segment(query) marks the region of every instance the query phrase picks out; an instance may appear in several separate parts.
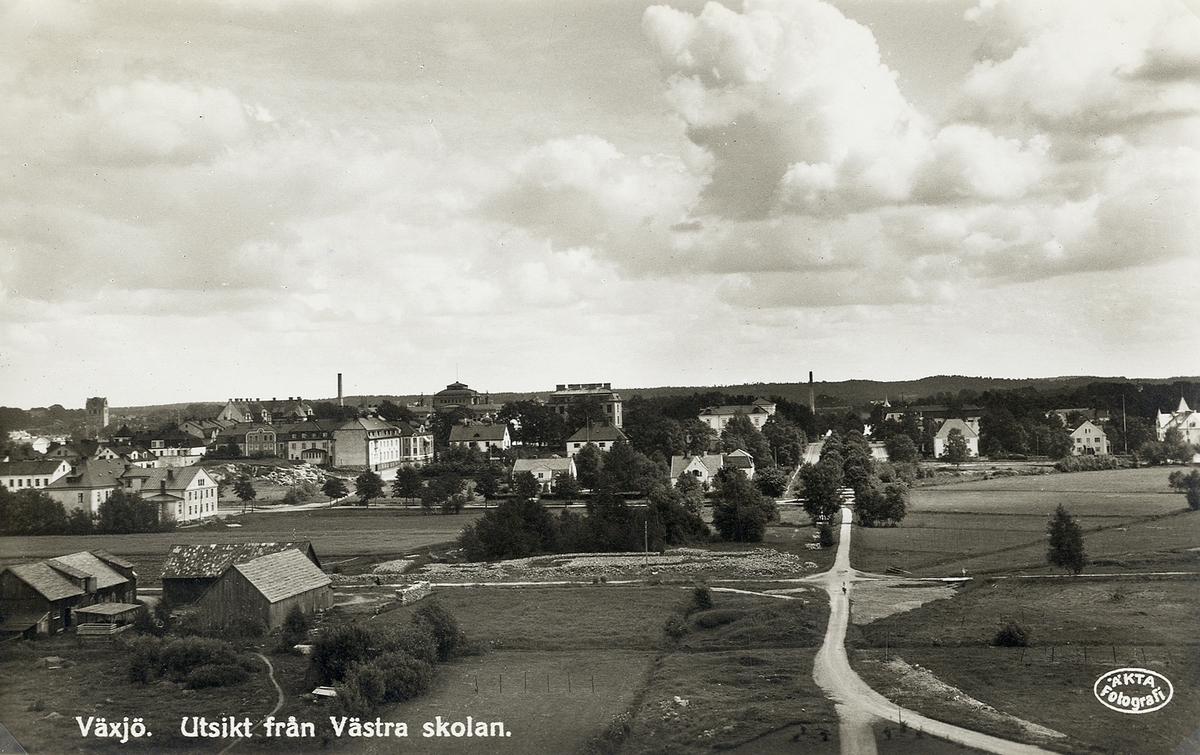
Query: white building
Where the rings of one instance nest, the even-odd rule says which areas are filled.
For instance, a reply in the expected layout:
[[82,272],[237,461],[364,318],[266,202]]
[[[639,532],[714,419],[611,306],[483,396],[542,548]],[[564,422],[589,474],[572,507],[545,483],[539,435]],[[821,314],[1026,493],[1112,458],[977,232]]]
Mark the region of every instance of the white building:
[[71,470],[71,464],[66,459],[54,459],[50,460],[0,462],[0,485],[5,487],[12,491],[16,491],[28,488],[44,489],[60,478],[68,474]]
[[1200,447],[1200,413],[1191,410],[1182,396],[1176,412],[1168,413],[1158,412],[1156,419],[1156,429],[1158,441],[1164,440],[1168,430],[1174,428],[1179,430],[1184,442]]
[[975,458],[979,457],[979,435],[977,431],[961,419],[953,418],[945,421],[939,429],[934,438],[934,457],[939,458],[944,455],[951,431],[958,430],[962,435],[967,444],[969,457]]
[[572,459],[584,447],[590,444],[596,446],[599,450],[607,452],[619,442],[627,442],[627,437],[619,427],[609,426],[596,427],[588,426],[579,430],[567,439],[566,446],[567,456]]
[[1100,427],[1088,420],[1086,420],[1071,432],[1072,444],[1072,454],[1076,456],[1087,455],[1107,455],[1111,453],[1109,442],[1105,433]]
[[553,457],[545,459],[519,459],[514,462],[513,477],[523,472],[530,472],[538,482],[543,493],[549,493],[554,491],[554,480],[558,474],[567,474],[573,478],[577,477],[575,464],[572,458]]
[[701,411],[698,418],[719,435],[734,417],[741,415],[747,417],[753,426],[760,431],[768,419],[776,413],[776,404],[766,400],[760,399],[748,405],[727,405],[707,407]]

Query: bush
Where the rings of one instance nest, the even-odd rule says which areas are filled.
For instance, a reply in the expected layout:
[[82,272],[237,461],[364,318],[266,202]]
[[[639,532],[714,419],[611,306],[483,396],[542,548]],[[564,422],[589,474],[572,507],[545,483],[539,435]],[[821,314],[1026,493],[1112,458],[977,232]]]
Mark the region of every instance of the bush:
[[457,648],[465,639],[459,629],[455,618],[436,601],[426,601],[413,617],[415,623],[423,622],[428,624],[436,644],[438,660],[445,661],[453,656]]
[[706,611],[700,612],[693,616],[693,623],[698,627],[704,629],[710,629],[722,626],[736,621],[745,615],[744,611],[737,609],[714,609]]
[[258,638],[263,637],[266,633],[266,625],[262,620],[251,617],[240,617],[230,623],[223,629],[223,634],[234,637],[241,638]]
[[432,684],[434,673],[433,663],[414,658],[401,650],[382,654],[373,664],[383,676],[385,692],[384,702],[400,702],[417,697],[427,691]]
[[1110,455],[1085,455],[1083,456],[1068,456],[1057,461],[1054,466],[1056,470],[1066,473],[1074,472],[1129,468],[1132,463],[1126,458]]
[[243,682],[248,676],[248,672],[241,664],[206,664],[195,667],[187,674],[184,686],[188,689],[198,689],[229,686]]
[[693,591],[691,606],[691,611],[704,611],[712,608],[713,604],[711,591],[708,586],[701,585],[696,587]]
[[317,638],[311,658],[311,666],[322,684],[342,681],[355,663],[367,660],[373,653],[373,638],[369,630],[358,624],[350,624],[337,627]]
[[685,635],[687,631],[687,625],[684,618],[679,614],[673,614],[667,618],[664,624],[664,632],[670,637],[677,640]]
[[162,667],[178,682],[186,678],[192,670],[200,666],[211,665],[236,665],[237,656],[232,646],[227,642],[218,639],[199,637],[187,637],[170,642],[163,650],[161,656]]
[[1014,621],[1009,621],[998,630],[993,640],[993,645],[1001,647],[1028,647],[1030,643],[1030,634],[1028,628]]
[[824,523],[820,526],[819,533],[819,545],[823,548],[827,548],[831,547],[835,544],[831,525],[828,523]]
[[136,637],[127,642],[126,647],[129,654],[129,667],[128,678],[131,683],[147,684],[161,673],[161,658],[163,647],[163,643],[158,637],[150,635]]
[[432,664],[438,660],[438,644],[430,623],[425,621],[419,621],[406,625],[400,625],[390,628],[383,639],[381,650],[388,652],[401,651],[414,658]]

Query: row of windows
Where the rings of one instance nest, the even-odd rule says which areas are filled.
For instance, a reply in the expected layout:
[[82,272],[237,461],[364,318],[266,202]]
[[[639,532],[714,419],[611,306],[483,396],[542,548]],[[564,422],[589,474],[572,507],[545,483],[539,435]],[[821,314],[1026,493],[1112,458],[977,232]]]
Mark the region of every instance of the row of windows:
[[43,487],[50,484],[50,478],[11,478],[5,482],[9,488],[15,489],[25,487]]

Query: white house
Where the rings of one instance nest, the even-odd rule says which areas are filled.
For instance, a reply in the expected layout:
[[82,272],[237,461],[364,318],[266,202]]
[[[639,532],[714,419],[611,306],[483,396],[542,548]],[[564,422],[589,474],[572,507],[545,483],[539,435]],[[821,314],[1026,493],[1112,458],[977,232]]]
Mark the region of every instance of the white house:
[[217,515],[219,502],[217,484],[203,468],[195,466],[177,468],[163,468],[145,469],[132,467],[124,472],[120,478],[123,488],[129,492],[140,494],[143,499],[158,504],[160,512],[160,521],[174,521],[179,523],[199,520]]
[[515,461],[512,473],[514,477],[523,472],[530,472],[538,482],[543,493],[554,492],[554,481],[557,475],[566,473],[573,478],[577,476],[574,460],[570,458],[553,457],[546,459],[519,459]]
[[568,438],[566,443],[567,455],[571,459],[584,447],[589,444],[594,445],[601,451],[608,451],[619,442],[627,441],[627,437],[619,427],[606,425],[597,427],[589,426],[582,428]]
[[120,485],[119,478],[125,471],[127,464],[123,459],[95,458],[80,461],[71,472],[52,483],[45,490],[51,497],[60,502],[68,513],[77,510],[83,510],[93,517],[98,515],[100,505],[109,498]]
[[1166,432],[1170,429],[1174,428],[1180,431],[1183,441],[1193,445],[1200,446],[1200,412],[1196,412],[1190,409],[1185,400],[1181,397],[1179,405],[1175,412],[1170,413],[1158,412],[1156,419],[1157,440],[1165,440]]
[[934,438],[934,458],[940,458],[945,452],[950,433],[954,430],[958,430],[968,445],[968,457],[979,457],[979,433],[970,425],[957,417],[945,421],[940,428]]
[[454,425],[451,429],[449,440],[449,446],[458,447],[474,448],[485,453],[491,453],[495,450],[500,451],[509,449],[512,444],[507,423],[483,425]]
[[27,488],[44,489],[71,471],[71,464],[65,459],[0,462],[0,485],[5,487],[12,491],[21,490]]
[[1076,456],[1085,455],[1109,455],[1111,451],[1107,437],[1103,430],[1088,419],[1071,432],[1072,444],[1072,454]]
[[755,472],[753,457],[745,450],[739,449],[727,454],[677,455],[672,457],[670,475],[673,482],[685,474],[693,475],[700,483],[711,483],[721,469],[727,467],[742,469],[748,479],[753,479]]
[[760,399],[748,405],[727,405],[707,407],[701,411],[698,418],[713,430],[719,434],[734,417],[740,415],[747,417],[756,429],[761,430],[768,419],[776,413],[776,404],[766,400]]

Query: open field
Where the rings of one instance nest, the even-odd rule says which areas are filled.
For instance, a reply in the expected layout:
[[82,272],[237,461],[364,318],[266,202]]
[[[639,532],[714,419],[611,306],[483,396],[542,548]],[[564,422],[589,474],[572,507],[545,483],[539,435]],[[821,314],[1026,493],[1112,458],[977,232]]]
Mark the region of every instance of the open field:
[[138,568],[140,584],[152,585],[158,582],[169,545],[221,542],[270,542],[310,539],[323,562],[331,562],[347,556],[398,556],[456,539],[462,527],[478,518],[479,513],[469,512],[447,516],[392,509],[321,508],[286,512],[246,514],[229,521],[241,527],[230,527],[220,524],[178,529],[174,532],[127,535],[0,537],[0,562],[45,558],[81,550],[106,549],[135,563]]
[[1187,549],[1200,545],[1200,514],[1188,513],[1182,495],[1167,491],[1165,469],[1155,468],[1002,478],[913,490],[909,516],[896,528],[857,529],[854,541],[852,561],[859,570],[878,572],[894,566],[923,576],[951,576],[960,574],[1003,573],[1017,570],[1048,571],[1045,562],[1045,533],[1047,520],[1060,502],[1078,519],[1085,532],[1085,545],[1090,556],[1099,562],[1094,568],[1144,570],[1156,567],[1196,569],[1197,557]]
[[[931,716],[1004,736],[1011,735],[1011,725],[997,723],[977,711],[949,702],[944,694],[923,694],[904,685],[894,669],[884,663],[885,655],[925,668],[943,682],[996,709],[1067,734],[1068,739],[1053,748],[1066,752],[1170,753],[1195,731],[1200,720],[1200,630],[1194,618],[1200,614],[1200,581],[1192,579],[1075,579],[1053,580],[993,579],[966,584],[952,599],[935,600],[907,613],[896,614],[850,631],[851,660],[867,681],[897,702]],[[1107,670],[1128,666],[1148,668],[1165,674],[1175,686],[1175,699],[1162,711],[1138,716],[1119,714],[1101,706],[1092,694],[1092,683]],[[1032,640],[1029,648],[997,648],[989,645],[1001,623],[1013,619],[1028,628]]]

